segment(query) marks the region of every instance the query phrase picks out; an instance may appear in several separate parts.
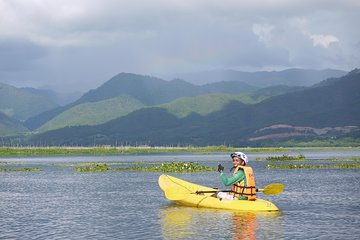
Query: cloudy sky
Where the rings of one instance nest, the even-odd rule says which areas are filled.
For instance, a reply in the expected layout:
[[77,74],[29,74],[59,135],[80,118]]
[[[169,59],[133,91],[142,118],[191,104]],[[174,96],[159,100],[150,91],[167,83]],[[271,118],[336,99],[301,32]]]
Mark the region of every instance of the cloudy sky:
[[21,0],[0,0],[0,82],[6,83],[16,86],[51,87],[62,91],[77,90],[85,91],[97,87],[116,74],[122,72],[129,72],[163,77],[165,74],[220,69],[230,69],[246,71],[269,70],[280,70],[288,68],[297,68],[318,69],[331,68],[349,70],[360,66],[360,0],[190,0]]

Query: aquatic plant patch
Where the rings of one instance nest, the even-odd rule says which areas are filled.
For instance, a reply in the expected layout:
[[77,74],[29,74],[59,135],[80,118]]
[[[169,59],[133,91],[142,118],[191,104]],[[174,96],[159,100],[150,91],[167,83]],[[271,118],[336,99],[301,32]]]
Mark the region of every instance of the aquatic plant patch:
[[286,164],[272,165],[268,165],[264,168],[271,169],[344,169],[342,168],[351,169],[360,169],[360,164],[349,164],[341,163],[343,164],[325,165],[317,165],[299,164]]
[[77,167],[90,166],[98,164],[98,165],[105,164],[110,166],[113,165],[149,165],[160,164],[164,162],[142,162],[144,161],[138,162],[111,162],[105,161],[107,162],[82,162],[64,163],[57,163],[51,164],[52,166],[71,167]]
[[102,172],[110,170],[112,170],[107,164],[95,163],[96,164],[91,164],[87,166],[76,167],[75,170],[75,171],[80,172]]
[[129,168],[129,170],[147,171],[152,172],[165,172],[186,173],[196,172],[209,171],[215,171],[216,169],[212,167],[202,166],[196,163],[192,162],[173,162],[169,163],[162,163],[161,165],[155,166],[148,166],[144,167],[140,166],[134,166]]
[[296,156],[290,156],[285,154],[281,156],[269,157],[268,157],[264,160],[269,161],[299,161],[306,160],[305,156],[301,154],[300,154]]
[[210,167],[202,166],[196,163],[192,162],[172,162],[170,163],[162,163],[158,165],[150,166],[144,166],[140,164],[135,164],[129,167],[123,168],[113,168],[109,166],[105,163],[95,163],[84,166],[76,167],[74,171],[81,172],[92,172],[115,171],[125,171],[129,170],[136,171],[161,172],[167,172],[186,173],[206,171],[213,171],[217,169]]
[[38,168],[0,168],[0,172],[35,172],[42,171],[42,169]]

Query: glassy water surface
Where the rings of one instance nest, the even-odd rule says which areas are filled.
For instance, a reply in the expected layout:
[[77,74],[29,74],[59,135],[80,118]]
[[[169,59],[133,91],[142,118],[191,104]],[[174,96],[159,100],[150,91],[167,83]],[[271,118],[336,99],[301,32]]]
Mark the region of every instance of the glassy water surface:
[[[129,171],[119,171],[99,173],[77,173],[70,166],[64,167],[56,164],[97,161],[107,162],[137,162],[192,161],[209,166],[215,166],[219,163],[225,164],[228,177],[231,163],[227,154],[196,155],[192,154],[154,154],[146,155],[96,156],[69,157],[1,158],[1,162],[22,162],[27,167],[39,167],[44,170],[40,172],[24,172],[0,173],[0,239],[357,239],[360,235],[360,170],[348,169],[292,169],[270,170],[263,168],[269,162],[251,161],[259,188],[271,183],[281,182],[286,186],[284,192],[279,195],[264,195],[260,193],[258,197],[271,201],[282,210],[278,213],[245,213],[219,210],[201,209],[177,206],[166,200],[157,183],[160,173]],[[171,174],[177,177],[199,184],[224,189],[220,182],[217,171],[186,174]],[[306,151],[301,153],[313,162],[335,157],[360,157],[360,151]],[[284,153],[248,153],[250,161],[258,157],[280,155]],[[291,154],[298,155],[299,151]]]

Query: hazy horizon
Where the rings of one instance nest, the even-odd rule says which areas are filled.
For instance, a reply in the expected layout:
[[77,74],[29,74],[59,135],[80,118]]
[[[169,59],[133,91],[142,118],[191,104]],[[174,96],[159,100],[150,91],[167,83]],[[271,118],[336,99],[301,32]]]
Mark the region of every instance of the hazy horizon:
[[143,74],[132,72],[133,73],[127,72],[120,72],[115,74],[109,78],[98,82],[99,84],[91,88],[85,89],[87,88],[79,89],[60,89],[55,86],[45,86],[47,85],[42,86],[16,85],[9,83],[0,81],[0,83],[8,84],[8,85],[19,88],[32,88],[40,90],[50,90],[62,94],[73,94],[78,97],[87,92],[95,89],[99,87],[117,75],[122,73],[126,73],[153,77],[161,79],[166,81],[170,81],[178,79],[184,80],[192,84],[197,85],[202,85],[216,82],[218,81],[213,81],[209,80],[208,82],[203,83],[199,83],[191,81],[193,77],[192,75],[191,79],[184,79],[183,76],[195,74],[209,73],[207,74],[215,73],[231,71],[245,73],[257,73],[264,72],[268,73],[275,72],[279,72],[296,69],[314,71],[322,71],[329,70],[349,72],[352,70],[348,71],[337,69],[311,69],[289,68],[279,70],[268,70],[248,71],[244,71],[229,69],[220,69],[208,70],[193,72],[172,73],[159,75],[149,74]]

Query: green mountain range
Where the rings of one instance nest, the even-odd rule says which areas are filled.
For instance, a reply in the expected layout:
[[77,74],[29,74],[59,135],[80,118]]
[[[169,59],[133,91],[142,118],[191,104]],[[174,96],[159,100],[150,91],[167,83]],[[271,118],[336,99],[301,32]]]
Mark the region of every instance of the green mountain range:
[[203,86],[197,86],[184,81],[177,79],[170,81],[166,81],[158,78],[128,73],[120,73],[96,89],[90,91],[82,96],[75,104],[86,102],[93,102],[110,98],[116,97],[120,95],[126,94],[133,97],[146,105],[155,105],[169,102],[180,97],[195,96],[211,93],[235,93],[237,94],[256,90],[257,88],[241,82],[228,82],[211,84]]
[[[11,134],[20,133],[24,133],[28,132],[28,128],[27,130],[19,121],[9,117],[3,113],[1,111],[0,114],[0,136],[13,135]],[[0,143],[1,145],[1,141]]]
[[[140,109],[150,107],[150,106],[145,105],[136,99],[127,95],[121,95],[121,96],[95,102],[80,103],[62,112],[47,122],[35,131],[41,132],[73,126],[94,125],[98,125],[123,116]],[[157,105],[153,105],[165,109],[170,113],[180,118],[185,117],[193,113],[204,115],[220,110],[228,103],[232,101],[239,101],[248,104],[253,104],[261,101],[265,99],[266,95],[242,94],[238,95],[226,94],[208,94],[192,97],[182,97],[168,103]]]
[[[58,115],[79,104],[95,102],[118,97],[122,95],[127,95],[139,101],[144,105],[151,106],[168,103],[179,98],[204,95],[214,93],[238,94],[245,93],[257,93],[261,95],[271,96],[280,94],[289,90],[289,86],[299,85],[300,86],[307,86],[313,83],[317,83],[330,76],[336,77],[345,72],[337,70],[317,70],[289,69],[284,71],[264,72],[257,72],[249,73],[229,70],[223,71],[215,71],[195,74],[196,79],[206,84],[200,86],[189,83],[182,80],[165,81],[158,78],[133,74],[124,73],[118,74],[98,88],[88,92],[75,102],[62,106],[67,102],[79,95],[79,93],[68,94],[60,93],[49,90],[30,88],[18,88],[5,84],[0,84],[0,112],[4,113],[8,116],[24,122],[27,128],[34,130],[41,128],[42,130],[62,127],[67,124],[63,124],[49,123],[53,118],[56,123]],[[82,124],[88,124],[89,120],[77,118],[77,120],[73,119],[66,119],[70,124],[67,126]],[[99,124],[107,119],[91,121],[91,124]],[[108,120],[121,116],[115,116],[110,114]],[[282,89],[275,85],[277,84],[283,84]],[[266,90],[262,88],[271,86]],[[56,107],[59,105],[63,107]]]
[[[67,126],[94,124],[98,124],[120,117],[124,114],[138,109],[140,103],[146,106],[153,106],[168,103],[176,99],[183,97],[190,97],[213,93],[239,94],[254,91],[259,89],[240,82],[228,82],[211,84],[203,86],[197,86],[181,80],[166,81],[158,78],[128,73],[122,73],[117,75],[96,89],[90,91],[85,94],[75,102],[65,106],[49,110],[29,119],[24,123],[26,127],[32,130],[39,130],[41,131],[55,129]],[[109,107],[101,109],[98,115],[103,115],[101,120],[99,116],[94,117],[95,113],[99,110],[99,106],[103,106],[108,103],[103,101],[119,97],[125,95],[139,102],[136,104],[129,104],[121,114],[117,111],[106,113],[104,111],[112,111]],[[86,102],[86,108],[81,110],[81,114],[74,115],[73,112],[78,113],[79,109],[83,107]],[[87,119],[91,116],[92,120]],[[120,101],[118,99],[113,101]]]
[[[201,86],[194,85],[181,80],[176,79],[172,81],[167,81],[153,77],[127,73],[120,73],[112,78],[96,89],[89,91],[73,103],[44,112],[26,121],[25,126],[30,129],[42,132],[57,129],[68,126],[90,125],[94,125],[103,123],[125,115],[131,112],[139,109],[138,104],[131,104],[122,111],[115,110],[113,111],[108,107],[100,107],[108,103],[103,101],[119,97],[125,95],[139,102],[144,106],[158,106],[163,107],[179,117],[183,117],[193,112],[204,115],[218,110],[230,101],[237,100],[245,103],[258,102],[268,97],[299,89],[299,87],[293,87],[283,86],[260,89],[238,81],[218,82]],[[256,93],[251,96],[245,95],[252,92]],[[126,105],[119,103],[118,108]],[[225,94],[223,97],[216,94]],[[239,94],[243,94],[240,98]],[[209,94],[210,96],[204,97]],[[120,100],[118,99],[111,102]]]
[[[210,112],[202,111],[190,111],[183,107],[183,113],[178,115],[170,113],[173,108],[170,103],[153,107],[143,108],[132,112],[127,115],[99,125],[90,126],[72,127],[46,132],[36,136],[31,140],[36,143],[40,139],[45,139],[49,145],[70,145],[119,144],[180,145],[191,144],[195,145],[230,144],[238,146],[251,143],[260,139],[271,139],[303,137],[320,137],[338,133],[345,134],[352,131],[359,131],[360,121],[360,71],[356,69],[345,76],[316,86],[271,97],[253,104],[245,104],[239,101],[231,101],[224,104],[214,105],[219,110]],[[163,93],[158,96],[144,93],[141,103],[160,103],[166,99],[170,101],[169,95]],[[93,93],[91,99],[101,100],[105,95]],[[185,99],[177,99],[181,104]],[[205,97],[203,101],[209,105]],[[196,105],[191,108],[196,109]],[[175,112],[180,113],[177,109]]]
[[0,111],[8,116],[22,121],[26,120],[31,117],[35,116],[42,112],[52,109],[58,106],[58,105],[43,95],[35,93],[32,90],[24,88],[17,88],[0,82]]

